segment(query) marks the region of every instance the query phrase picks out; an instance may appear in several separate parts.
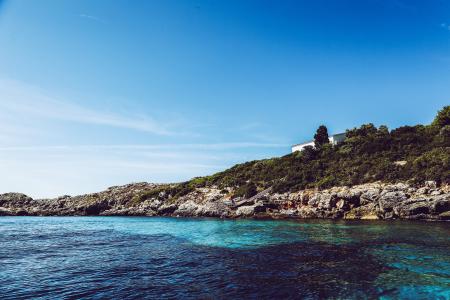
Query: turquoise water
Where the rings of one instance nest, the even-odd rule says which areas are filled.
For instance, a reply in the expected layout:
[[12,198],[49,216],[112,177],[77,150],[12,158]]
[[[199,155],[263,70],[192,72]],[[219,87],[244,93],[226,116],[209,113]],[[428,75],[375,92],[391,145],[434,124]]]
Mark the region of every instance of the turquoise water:
[[257,298],[306,298],[313,299],[330,298],[431,299],[450,299],[450,223],[396,222],[270,221],[129,217],[0,217],[0,299],[38,298],[44,299],[71,298],[101,299],[106,298],[134,299],[173,298],[217,298],[234,297]]

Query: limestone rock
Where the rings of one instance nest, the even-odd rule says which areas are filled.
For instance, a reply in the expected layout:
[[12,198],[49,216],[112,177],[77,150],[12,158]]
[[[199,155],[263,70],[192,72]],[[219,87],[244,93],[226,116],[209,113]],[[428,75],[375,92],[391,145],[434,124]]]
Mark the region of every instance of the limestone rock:
[[[102,192],[71,197],[66,195],[55,199],[43,199],[35,200],[25,195],[17,193],[0,194],[0,215],[112,215],[135,216],[156,216],[217,217],[226,218],[230,217],[315,218],[376,219],[392,219],[396,218],[407,219],[450,220],[450,185],[438,186],[433,181],[422,186],[414,187],[404,183],[388,184],[377,182],[347,187],[335,187],[324,190],[309,189],[296,192],[272,193],[270,188],[260,192],[249,199],[239,198],[232,199],[229,194],[214,186],[210,187],[198,188],[182,196],[175,196],[165,190],[174,185],[159,185],[147,183],[137,183],[121,186],[114,186]],[[227,191],[232,191],[234,187],[228,187]]]
[[371,203],[366,205],[355,208],[345,213],[344,218],[345,219],[365,219],[370,220],[375,219],[379,219],[377,212],[376,204],[375,203]]
[[197,211],[199,207],[196,203],[190,200],[188,201],[183,203],[174,211],[174,215],[185,216],[195,216],[197,215]]
[[438,219],[441,220],[450,220],[450,211],[446,211],[446,212],[439,214]]
[[157,211],[159,215],[167,215],[171,214],[176,211],[177,207],[178,208],[176,204],[164,204],[160,206]]
[[265,210],[265,208],[263,204],[259,202],[256,203],[256,204],[249,206],[242,206],[238,207],[235,214],[237,215],[235,216],[246,216],[246,217],[254,215],[256,213],[264,212]]
[[376,188],[369,188],[361,194],[360,201],[361,205],[365,205],[371,203],[372,203],[378,200],[380,196],[380,189]]

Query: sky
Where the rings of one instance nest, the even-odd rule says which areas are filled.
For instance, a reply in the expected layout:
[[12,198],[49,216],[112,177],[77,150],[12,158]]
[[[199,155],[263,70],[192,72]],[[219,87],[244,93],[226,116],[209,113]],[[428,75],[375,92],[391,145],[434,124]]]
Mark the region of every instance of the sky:
[[266,1],[162,0],[140,1],[78,0],[0,1],[0,193],[21,192],[36,198],[101,191],[110,186],[142,181],[155,182],[176,182],[214,173],[241,162],[284,155],[290,153],[290,145],[311,139],[317,127],[324,123],[332,134],[369,122],[394,128],[399,126],[430,123],[439,108],[450,104],[450,1],[362,0]]

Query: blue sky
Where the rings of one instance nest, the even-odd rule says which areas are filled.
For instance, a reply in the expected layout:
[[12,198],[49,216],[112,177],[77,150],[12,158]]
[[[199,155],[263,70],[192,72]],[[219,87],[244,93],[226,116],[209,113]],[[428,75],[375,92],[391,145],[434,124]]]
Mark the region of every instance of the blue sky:
[[310,139],[319,124],[326,124],[331,132],[338,132],[370,122],[391,127],[430,122],[438,109],[450,103],[450,1],[361,0],[269,1],[174,1],[41,0],[37,1],[3,1],[0,5],[0,170],[0,192],[20,191],[37,198],[98,191],[109,186],[139,181],[172,182],[213,173],[243,161],[283,155],[290,151],[289,145]]

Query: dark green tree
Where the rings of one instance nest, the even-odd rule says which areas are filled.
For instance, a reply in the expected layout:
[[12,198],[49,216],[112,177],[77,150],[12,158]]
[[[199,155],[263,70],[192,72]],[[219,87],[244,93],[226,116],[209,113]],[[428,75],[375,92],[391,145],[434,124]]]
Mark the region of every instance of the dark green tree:
[[389,135],[389,130],[387,126],[385,125],[381,125],[378,130],[378,133],[382,135]]
[[316,148],[319,149],[324,145],[329,143],[329,137],[327,127],[323,125],[321,125],[317,130],[315,135],[314,136],[314,143]]
[[450,106],[446,106],[441,110],[439,111],[432,124],[433,126],[442,127],[447,126],[445,125],[450,125]]

